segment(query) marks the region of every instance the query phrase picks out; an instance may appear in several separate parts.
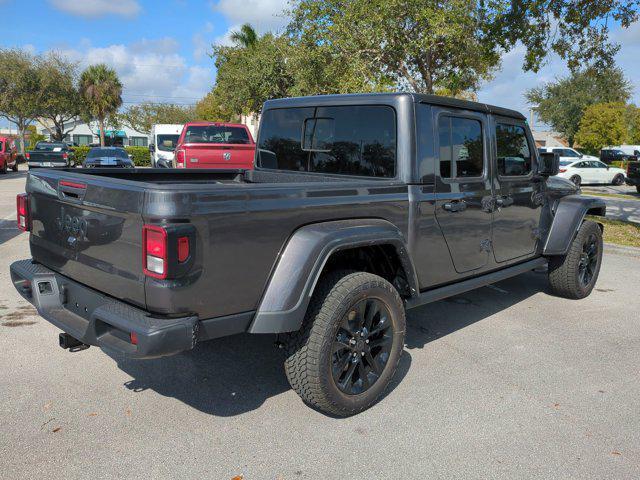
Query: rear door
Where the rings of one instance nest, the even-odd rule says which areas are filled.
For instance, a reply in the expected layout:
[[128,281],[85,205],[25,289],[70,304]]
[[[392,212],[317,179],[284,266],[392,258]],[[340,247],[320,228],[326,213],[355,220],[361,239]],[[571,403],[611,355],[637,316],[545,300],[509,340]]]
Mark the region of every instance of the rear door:
[[437,131],[438,167],[436,173],[436,217],[445,238],[456,272],[465,273],[480,269],[486,265],[489,259],[492,216],[492,187],[488,162],[487,117],[483,114],[470,111],[434,108],[434,121]]
[[540,221],[544,196],[543,183],[535,177],[535,144],[526,127],[524,121],[504,117],[492,116],[492,144],[495,162],[496,194],[495,202],[492,239],[495,262],[503,262],[533,254],[540,237]]
[[35,260],[56,271],[86,285],[128,302],[145,306],[144,283],[141,260],[142,211],[144,190],[133,182],[88,175],[69,174],[51,170],[39,170],[30,174],[27,185],[27,191],[30,195],[30,204],[32,223],[30,242],[32,256]]

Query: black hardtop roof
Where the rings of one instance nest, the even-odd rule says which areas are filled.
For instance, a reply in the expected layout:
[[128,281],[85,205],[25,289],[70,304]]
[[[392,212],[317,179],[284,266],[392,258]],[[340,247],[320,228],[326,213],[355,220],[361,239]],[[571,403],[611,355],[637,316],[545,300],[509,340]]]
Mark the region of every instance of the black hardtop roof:
[[497,106],[449,97],[435,95],[408,93],[399,93],[374,93],[352,94],[319,95],[315,96],[296,97],[268,100],[264,106],[265,110],[272,108],[305,107],[332,105],[345,105],[362,103],[371,104],[392,104],[404,98],[410,97],[414,102],[469,110],[506,116],[526,121],[526,117],[517,111]]

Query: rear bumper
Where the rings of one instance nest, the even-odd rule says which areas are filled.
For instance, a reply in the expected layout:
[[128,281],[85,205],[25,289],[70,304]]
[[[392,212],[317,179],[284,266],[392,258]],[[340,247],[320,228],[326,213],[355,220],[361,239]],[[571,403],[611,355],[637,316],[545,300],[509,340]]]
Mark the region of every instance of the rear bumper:
[[[97,346],[111,352],[123,354],[132,358],[153,358],[171,355],[193,348],[199,338],[198,331],[200,323],[195,315],[179,318],[156,318],[150,313],[104,295],[30,260],[21,260],[13,263],[10,268],[11,279],[18,292],[28,301],[35,306],[39,314],[48,321],[85,344]],[[130,336],[133,331],[137,336],[137,346],[131,343]],[[217,331],[210,334],[207,338],[215,338]]]

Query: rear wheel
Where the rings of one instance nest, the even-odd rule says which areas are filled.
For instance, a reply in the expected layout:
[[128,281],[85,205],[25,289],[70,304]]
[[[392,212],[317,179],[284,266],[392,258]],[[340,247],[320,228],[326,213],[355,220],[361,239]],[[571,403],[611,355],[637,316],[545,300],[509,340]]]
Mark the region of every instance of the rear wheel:
[[579,175],[574,175],[569,179],[578,187],[580,187],[582,179],[581,178]]
[[640,193],[640,185],[636,186],[636,189],[637,193]]
[[7,172],[7,160],[3,161],[2,167],[0,167],[0,174],[6,174]]
[[16,160],[13,166],[12,165],[12,170],[13,172],[17,172],[18,170],[18,163],[17,158]]
[[302,329],[290,335],[287,344],[286,375],[292,387],[306,403],[328,414],[346,416],[358,413],[373,405],[388,385],[396,370],[404,346],[405,324],[404,305],[396,289],[388,282],[379,276],[362,272],[337,272],[327,276],[320,282],[309,307]]
[[619,186],[624,184],[625,178],[624,180],[624,175],[620,174],[617,174],[613,179],[612,184],[615,186]]
[[549,265],[549,279],[552,292],[559,296],[572,299],[579,299],[584,298],[590,294],[597,280],[602,260],[603,246],[602,231],[596,223],[591,221],[585,221],[580,228],[566,255],[551,258]]

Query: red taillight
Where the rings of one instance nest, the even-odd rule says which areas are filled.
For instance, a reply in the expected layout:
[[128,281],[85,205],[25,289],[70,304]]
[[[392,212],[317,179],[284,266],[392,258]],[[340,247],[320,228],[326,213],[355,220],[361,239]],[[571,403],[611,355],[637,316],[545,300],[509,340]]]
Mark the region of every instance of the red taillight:
[[29,231],[30,228],[29,223],[29,204],[28,197],[27,193],[17,194],[17,225],[20,230],[25,231]]
[[189,237],[179,237],[178,240],[178,261],[181,263],[185,262],[189,257],[190,250],[189,245]]
[[185,150],[177,150],[176,153],[175,157],[176,163],[176,168],[186,168],[186,154]]
[[30,153],[25,153],[25,156],[28,161],[30,158]]
[[138,345],[138,340],[137,333],[135,332],[131,332],[130,334],[130,338],[131,344],[136,345]]
[[567,169],[565,168],[560,168],[559,171],[561,173],[563,173],[567,171]]
[[159,226],[145,225],[142,232],[143,254],[143,269],[145,274],[152,277],[162,279],[167,278],[168,258],[167,233],[165,229]]
[[63,153],[62,157],[64,160],[68,160],[68,155],[67,153]]

